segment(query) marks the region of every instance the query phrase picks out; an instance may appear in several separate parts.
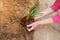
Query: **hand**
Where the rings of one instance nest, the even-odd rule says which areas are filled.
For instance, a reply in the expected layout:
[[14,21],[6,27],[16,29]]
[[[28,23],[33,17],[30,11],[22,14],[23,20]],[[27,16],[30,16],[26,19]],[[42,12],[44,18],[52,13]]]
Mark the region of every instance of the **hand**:
[[34,17],[34,20],[37,20],[41,18],[40,16],[36,16],[38,17]]
[[30,31],[31,31],[40,25],[39,21],[38,21],[36,22],[35,22],[31,24],[27,25],[27,30]]
[[42,18],[43,18],[43,13],[38,14],[40,15],[34,17],[34,20],[38,20]]

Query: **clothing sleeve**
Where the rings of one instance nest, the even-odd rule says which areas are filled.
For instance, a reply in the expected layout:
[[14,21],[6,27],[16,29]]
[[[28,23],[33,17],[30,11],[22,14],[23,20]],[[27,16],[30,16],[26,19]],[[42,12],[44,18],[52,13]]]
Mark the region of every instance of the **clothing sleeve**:
[[60,22],[60,13],[56,14],[58,15],[52,16],[52,18],[54,22],[55,23],[56,23]]
[[59,9],[60,5],[60,0],[56,0],[54,4],[51,6],[50,7],[53,11],[57,11]]

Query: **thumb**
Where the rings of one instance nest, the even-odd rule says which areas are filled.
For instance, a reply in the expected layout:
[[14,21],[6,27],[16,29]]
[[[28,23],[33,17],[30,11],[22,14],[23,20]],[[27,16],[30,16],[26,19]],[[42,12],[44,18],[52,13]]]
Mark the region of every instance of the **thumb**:
[[33,27],[29,28],[31,29],[27,28],[28,31],[32,31],[34,28]]
[[27,27],[31,27],[32,25],[33,24],[29,24],[28,26],[27,24]]

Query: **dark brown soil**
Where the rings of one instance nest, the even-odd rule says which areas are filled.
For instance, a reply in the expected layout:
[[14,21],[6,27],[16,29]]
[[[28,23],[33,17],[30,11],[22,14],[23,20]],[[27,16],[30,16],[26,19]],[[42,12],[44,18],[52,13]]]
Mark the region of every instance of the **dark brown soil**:
[[[34,30],[30,32],[28,32],[27,27],[28,24],[31,24],[32,22],[34,22],[34,18],[32,17],[28,19],[26,19],[27,18],[27,16],[24,17],[20,20],[20,23],[22,26],[26,31],[25,31],[29,36],[27,36],[27,37],[30,37],[30,39],[29,40],[33,40],[33,34],[34,34]],[[26,37],[26,36],[25,37]]]
[[35,18],[31,17],[27,19],[25,19],[29,16],[27,16],[23,17],[20,21],[21,21],[20,24],[24,27],[26,28],[27,26],[28,25],[32,23],[33,21],[34,23],[34,19]]

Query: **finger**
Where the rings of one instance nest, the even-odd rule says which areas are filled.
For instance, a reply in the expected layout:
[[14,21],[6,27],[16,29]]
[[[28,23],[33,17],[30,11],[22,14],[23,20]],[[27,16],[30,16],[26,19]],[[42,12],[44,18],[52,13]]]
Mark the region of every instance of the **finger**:
[[32,26],[31,27],[27,27],[28,32]]
[[38,17],[35,17],[34,20],[38,20]]
[[37,16],[39,17],[35,17],[34,20],[37,20],[41,17]]
[[31,24],[29,25],[27,25],[27,27],[31,27],[33,25]]
[[29,28],[26,29],[29,31]]
[[34,28],[33,27],[29,28],[31,29],[27,28],[28,31],[32,31]]

